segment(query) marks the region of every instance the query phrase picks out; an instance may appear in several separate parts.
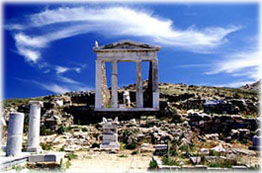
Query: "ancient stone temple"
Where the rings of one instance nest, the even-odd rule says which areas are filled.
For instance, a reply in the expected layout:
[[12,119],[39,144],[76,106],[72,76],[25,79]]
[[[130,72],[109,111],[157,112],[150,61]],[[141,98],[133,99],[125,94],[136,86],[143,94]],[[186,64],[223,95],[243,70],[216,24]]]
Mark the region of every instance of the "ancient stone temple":
[[[127,110],[134,111],[154,111],[159,110],[159,104],[158,73],[158,62],[157,53],[161,48],[157,46],[152,46],[147,44],[130,41],[122,41],[114,43],[100,46],[96,43],[96,46],[92,49],[97,53],[96,66],[96,83],[95,106],[95,111],[123,111]],[[136,62],[136,108],[120,108],[118,104],[118,62],[122,61]],[[103,66],[104,62],[110,62],[112,70],[111,71],[111,101],[110,106],[103,104],[103,96]],[[149,84],[150,88],[148,91],[152,92],[149,94],[151,103],[150,102],[151,107],[144,107],[143,87],[142,74],[142,65],[141,67],[143,61],[150,62],[149,77]]]
[[102,141],[103,139],[101,146],[100,144],[100,148],[104,149],[108,149],[119,150],[120,148],[120,144],[118,142],[118,137],[117,126],[119,122],[117,116],[114,121],[111,119],[109,119],[103,118],[103,121],[99,124],[101,124],[103,128]]

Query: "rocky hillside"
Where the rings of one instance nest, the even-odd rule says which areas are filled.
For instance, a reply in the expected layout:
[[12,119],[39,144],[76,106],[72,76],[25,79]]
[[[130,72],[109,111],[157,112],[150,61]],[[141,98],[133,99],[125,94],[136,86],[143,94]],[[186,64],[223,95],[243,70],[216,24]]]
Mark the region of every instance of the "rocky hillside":
[[260,90],[261,88],[261,80],[260,80],[256,82],[251,84],[247,84],[239,88],[242,88],[240,89],[251,90]]
[[[156,113],[151,112],[131,113],[126,113],[122,116],[123,112],[118,113],[116,112],[109,115],[101,113],[97,113],[93,111],[94,105],[94,92],[92,91],[69,92],[61,95],[55,95],[26,99],[10,99],[4,101],[4,110],[5,120],[8,121],[9,112],[14,111],[24,112],[26,115],[26,121],[28,121],[29,106],[28,104],[29,100],[40,100],[44,102],[44,106],[41,113],[43,128],[50,132],[54,132],[62,127],[68,127],[72,124],[83,124],[96,123],[101,121],[102,116],[109,117],[119,116],[119,120],[124,119],[137,118],[146,115],[156,115],[160,117],[168,117],[176,115],[183,116],[183,115],[187,116],[188,111],[204,113],[208,115],[215,115],[215,114],[228,116],[233,115],[238,115],[244,118],[255,118],[258,114],[258,91],[254,90],[236,89],[232,88],[218,87],[198,86],[181,84],[159,83],[160,93],[160,111]],[[135,85],[129,85],[119,90],[119,104],[123,103],[122,96],[123,92],[127,89],[130,93],[131,99],[131,105],[135,106]],[[147,93],[144,94],[145,105],[147,105]],[[147,85],[147,81],[144,81],[144,89]]]
[[[102,141],[102,126],[98,123],[102,121],[102,117],[113,118],[117,116],[119,120],[118,137],[122,149],[132,150],[134,153],[153,152],[152,145],[157,144],[165,144],[170,143],[169,157],[162,160],[167,164],[171,163],[175,165],[191,164],[192,156],[204,155],[209,153],[210,158],[217,156],[224,158],[229,158],[235,162],[228,164],[228,161],[218,162],[215,163],[221,167],[229,167],[233,165],[240,165],[247,164],[252,167],[258,163],[258,153],[247,148],[252,145],[252,138],[257,132],[259,125],[258,111],[259,103],[257,90],[236,89],[232,88],[200,86],[180,84],[159,83],[160,95],[160,112],[115,112],[105,113],[94,112],[94,103],[95,95],[93,91],[70,92],[60,95],[55,95],[26,99],[10,99],[4,101],[4,113],[6,122],[8,122],[8,116],[11,111],[25,112],[25,133],[27,133],[29,106],[28,104],[29,100],[40,100],[44,102],[44,106],[41,111],[41,145],[45,150],[64,151],[72,152],[80,150],[88,151],[95,148],[96,149]],[[135,107],[135,85],[130,85],[119,89],[119,104],[123,104],[122,95],[125,90],[130,91],[131,101],[131,105]],[[148,100],[145,88],[144,101],[146,106]],[[206,160],[203,164],[214,164],[215,162]],[[7,126],[5,126],[4,142],[8,133],[6,132]],[[26,135],[24,135],[24,145],[26,145]],[[147,85],[147,81],[144,81],[144,89]]]

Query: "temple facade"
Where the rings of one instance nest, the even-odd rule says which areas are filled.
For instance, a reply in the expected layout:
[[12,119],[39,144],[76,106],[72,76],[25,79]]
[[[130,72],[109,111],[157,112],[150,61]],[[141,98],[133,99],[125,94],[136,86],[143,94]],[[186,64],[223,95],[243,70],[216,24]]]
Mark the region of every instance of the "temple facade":
[[[127,40],[101,46],[98,46],[98,42],[92,50],[97,53],[96,66],[96,79],[95,102],[95,111],[122,111],[126,110],[135,111],[146,111],[159,110],[159,91],[158,84],[159,80],[158,73],[158,59],[157,54],[160,49],[160,46],[153,46],[146,44]],[[119,107],[118,102],[118,62],[122,61],[131,62],[136,62],[136,107],[132,108],[127,108]],[[102,67],[105,62],[111,62],[111,99],[110,106],[106,105],[103,105],[102,96]],[[142,70],[141,64],[145,61],[150,63],[149,74],[150,89],[151,103],[152,101],[151,107],[144,107],[143,89]]]

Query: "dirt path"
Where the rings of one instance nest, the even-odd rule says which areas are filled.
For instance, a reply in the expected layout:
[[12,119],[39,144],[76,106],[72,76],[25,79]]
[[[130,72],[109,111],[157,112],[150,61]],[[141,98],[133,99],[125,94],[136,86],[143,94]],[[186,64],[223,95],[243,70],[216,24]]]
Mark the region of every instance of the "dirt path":
[[103,152],[77,152],[78,158],[71,161],[71,165],[69,169],[66,170],[66,172],[146,172],[149,166],[149,165],[152,155],[148,153],[144,154],[129,155],[131,154],[129,153],[124,153],[124,152],[116,154],[110,154]]

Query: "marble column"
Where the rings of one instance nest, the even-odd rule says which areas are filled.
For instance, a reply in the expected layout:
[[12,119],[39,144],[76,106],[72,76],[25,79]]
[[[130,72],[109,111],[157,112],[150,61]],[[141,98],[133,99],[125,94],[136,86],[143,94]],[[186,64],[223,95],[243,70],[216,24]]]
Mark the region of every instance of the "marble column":
[[149,68],[148,83],[146,93],[146,95],[145,95],[147,98],[147,102],[146,104],[148,105],[143,105],[150,108],[154,107],[153,106],[153,95],[152,88],[153,90],[152,85],[153,85],[152,83],[153,79],[152,70],[152,61],[149,61]]
[[96,84],[95,99],[95,108],[102,108],[102,61],[100,60],[96,60]]
[[8,132],[7,141],[6,152],[6,156],[16,156],[20,154],[22,150],[23,135],[24,119],[24,113],[14,112],[9,114]]
[[142,73],[141,67],[142,63],[142,61],[137,61],[136,64],[136,107],[139,108],[143,108],[143,88]]
[[156,59],[157,60],[153,60],[152,63],[152,84],[153,100],[153,108],[159,109],[159,85],[158,87],[159,83],[158,64],[158,60]]
[[111,104],[112,108],[117,108],[118,106],[118,76],[117,61],[112,61],[111,64],[112,62],[111,67],[112,67],[111,74],[111,95],[112,93]]
[[3,113],[0,113],[0,153],[5,151],[5,146],[3,144],[2,139],[4,135],[3,130],[3,128],[6,124],[5,120],[3,116]]
[[40,122],[41,112],[41,108],[43,105],[43,103],[39,101],[31,101],[29,102],[30,106],[29,121],[28,138],[28,142],[27,151],[30,152],[38,152],[42,150],[40,146]]

